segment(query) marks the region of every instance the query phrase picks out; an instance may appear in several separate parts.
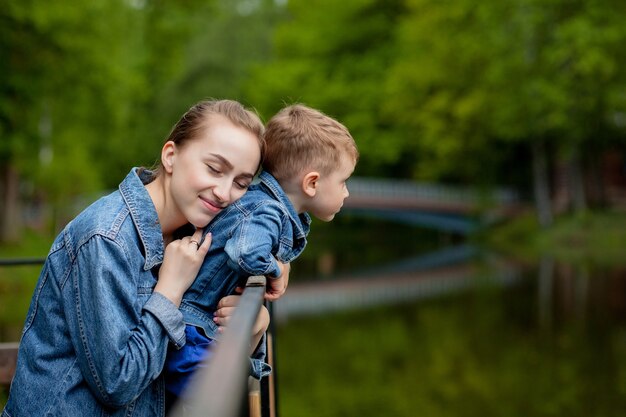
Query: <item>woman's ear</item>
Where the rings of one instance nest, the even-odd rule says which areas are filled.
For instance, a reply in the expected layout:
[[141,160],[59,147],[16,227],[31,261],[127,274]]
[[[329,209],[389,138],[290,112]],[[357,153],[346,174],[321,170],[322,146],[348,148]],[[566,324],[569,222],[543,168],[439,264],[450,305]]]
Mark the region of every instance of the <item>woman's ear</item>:
[[173,141],[169,141],[164,144],[161,153],[161,161],[165,171],[169,174],[173,173],[172,172],[173,163],[176,152],[176,145]]
[[313,171],[304,175],[302,182],[302,191],[308,196],[313,198],[316,194],[320,176],[319,172]]

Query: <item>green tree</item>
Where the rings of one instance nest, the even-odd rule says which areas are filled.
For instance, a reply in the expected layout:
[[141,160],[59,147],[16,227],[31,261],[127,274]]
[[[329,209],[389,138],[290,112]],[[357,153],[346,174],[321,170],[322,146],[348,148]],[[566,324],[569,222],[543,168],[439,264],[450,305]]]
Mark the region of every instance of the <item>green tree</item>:
[[[239,85],[247,63],[263,55],[267,44],[261,35],[268,21],[257,18],[270,10],[268,1],[263,1],[263,8],[243,10],[242,5],[250,2],[183,0],[173,2],[130,0],[98,1],[81,4],[63,0],[51,3],[10,1],[0,12],[0,92],[0,185],[2,198],[0,206],[0,241],[15,240],[20,236],[20,198],[40,199],[55,212],[76,196],[92,191],[113,188],[132,165],[152,165],[166,134],[178,116],[196,100],[211,96],[232,97],[240,91]],[[219,66],[219,71],[206,70],[210,65]],[[257,29],[249,33],[241,28],[246,26]]]
[[299,102],[318,108],[346,124],[358,143],[362,157],[357,169],[360,173],[396,175],[406,175],[401,162],[405,155],[413,154],[415,143],[412,139],[395,133],[389,119],[382,114],[381,107],[384,100],[382,87],[386,69],[392,61],[394,53],[393,32],[394,23],[403,10],[402,1],[352,0],[337,2],[330,0],[319,0],[313,3],[302,0],[293,0],[286,3],[285,18],[277,27],[274,39],[273,60],[257,66],[245,87],[246,94],[267,118],[286,103]]
[[103,151],[109,149],[113,142],[108,140],[129,124],[129,106],[123,104],[133,95],[136,78],[131,73],[133,62],[128,47],[137,10],[131,7],[125,0],[80,3],[65,1],[56,2],[10,1],[0,12],[0,82],[2,86],[0,97],[0,181],[3,198],[0,211],[0,240],[16,240],[20,237],[21,223],[19,205],[21,192],[25,190],[41,195],[49,201],[57,202],[82,192],[101,188],[104,163],[101,158]]
[[[195,102],[209,98],[232,98],[253,106],[242,89],[242,83],[248,78],[250,65],[266,59],[269,54],[271,28],[276,18],[277,8],[273,0],[250,1],[246,0],[185,0],[174,2],[151,1],[142,6],[139,24],[139,38],[134,49],[139,65],[137,72],[141,85],[137,95],[128,102],[135,107],[135,120],[122,140],[125,146],[124,158],[116,158],[113,154],[108,158],[113,161],[120,175],[127,171],[129,165],[139,163],[152,165],[169,130],[179,117]],[[114,187],[120,177],[113,177],[109,186]],[[110,150],[121,149],[116,146]]]
[[567,155],[571,169],[567,172],[577,210],[583,209],[582,172],[577,155],[585,154],[586,146],[611,131],[612,117],[623,109],[624,72],[620,65],[625,56],[618,47],[625,40],[626,32],[619,22],[625,14],[623,6],[606,2],[591,2],[560,0],[545,2],[534,0],[471,2],[462,0],[442,3],[429,0],[409,0],[408,11],[398,29],[399,54],[388,79],[388,110],[405,129],[418,132],[424,149],[431,157],[420,161],[420,172],[440,178],[455,175],[466,181],[500,181],[509,166],[527,165],[526,161],[511,153],[511,149],[528,148],[527,154],[533,155],[534,189],[541,221],[547,225],[550,221],[547,144],[559,155]]

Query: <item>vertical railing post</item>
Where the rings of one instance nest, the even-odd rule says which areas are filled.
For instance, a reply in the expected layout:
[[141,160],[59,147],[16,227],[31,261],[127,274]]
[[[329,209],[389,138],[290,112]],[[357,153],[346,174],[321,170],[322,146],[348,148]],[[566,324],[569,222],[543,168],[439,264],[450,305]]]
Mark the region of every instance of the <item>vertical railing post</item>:
[[0,386],[4,386],[8,387],[10,384],[14,374],[16,365],[18,348],[19,347],[18,343],[0,343]]
[[261,393],[262,417],[278,417],[278,394],[276,350],[276,325],[274,318],[273,303],[266,303],[266,306],[270,314],[271,319],[269,328],[266,333],[267,355],[268,364],[271,366],[272,370],[271,374],[261,380]]
[[262,409],[261,388],[260,381],[251,376],[248,379],[248,395],[249,413],[249,417],[262,417]]

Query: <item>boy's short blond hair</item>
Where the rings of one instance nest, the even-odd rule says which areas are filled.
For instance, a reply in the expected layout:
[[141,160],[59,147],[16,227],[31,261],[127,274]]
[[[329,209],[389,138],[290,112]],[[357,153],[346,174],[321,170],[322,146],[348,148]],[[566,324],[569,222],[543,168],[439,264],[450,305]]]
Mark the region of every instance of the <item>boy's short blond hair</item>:
[[263,157],[263,169],[269,172],[279,181],[293,179],[304,172],[317,171],[323,174],[329,174],[340,166],[341,159],[347,156],[355,165],[359,156],[357,148],[354,140],[346,127],[334,119],[319,111],[301,104],[294,104],[284,108],[271,118],[267,124],[265,134],[265,147]]

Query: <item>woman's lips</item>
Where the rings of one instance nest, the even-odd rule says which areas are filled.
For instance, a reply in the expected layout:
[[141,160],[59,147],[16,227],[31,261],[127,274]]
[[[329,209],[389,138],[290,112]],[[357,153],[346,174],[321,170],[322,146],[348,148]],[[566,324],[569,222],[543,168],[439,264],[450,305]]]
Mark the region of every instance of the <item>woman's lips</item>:
[[207,209],[210,213],[216,214],[220,212],[220,211],[224,208],[219,205],[211,201],[204,198],[200,197],[200,199],[203,204]]

